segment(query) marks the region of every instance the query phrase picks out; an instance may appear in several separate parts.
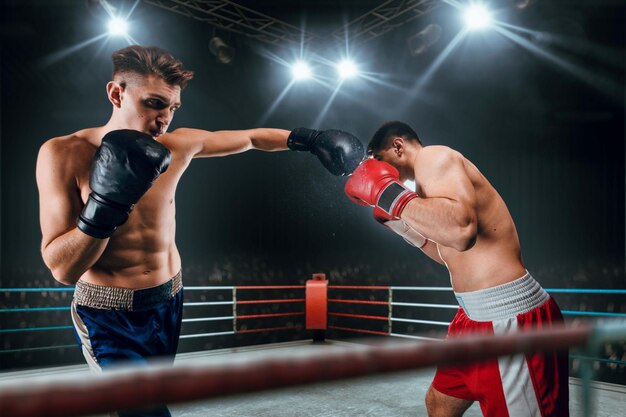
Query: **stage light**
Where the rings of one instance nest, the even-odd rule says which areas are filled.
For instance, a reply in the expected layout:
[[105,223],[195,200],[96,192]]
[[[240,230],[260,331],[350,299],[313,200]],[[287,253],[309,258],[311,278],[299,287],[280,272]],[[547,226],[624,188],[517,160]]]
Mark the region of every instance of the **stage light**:
[[436,24],[430,24],[424,28],[424,29],[417,33],[407,39],[407,42],[411,55],[415,56],[420,54],[424,52],[431,46],[438,41],[441,35],[442,31],[441,27]]
[[108,24],[109,35],[114,36],[124,36],[127,34],[128,26],[126,21],[118,17],[112,17]]
[[477,30],[482,29],[488,27],[491,23],[491,16],[488,10],[482,5],[477,4],[471,6],[466,9],[465,14],[465,20],[467,27],[471,30]]
[[529,7],[533,1],[534,0],[514,0],[514,4],[516,8],[521,9],[525,9]]
[[219,37],[215,37],[211,38],[209,44],[209,49],[211,53],[215,56],[218,63],[225,64],[229,64],[233,61],[235,53],[235,49],[227,44]]
[[295,80],[302,80],[310,78],[312,74],[310,68],[306,62],[302,61],[299,61],[292,65],[292,75]]
[[357,76],[358,74],[358,69],[356,66],[352,61],[348,60],[343,60],[345,61],[340,62],[338,66],[337,67],[339,74],[342,79],[345,79]]

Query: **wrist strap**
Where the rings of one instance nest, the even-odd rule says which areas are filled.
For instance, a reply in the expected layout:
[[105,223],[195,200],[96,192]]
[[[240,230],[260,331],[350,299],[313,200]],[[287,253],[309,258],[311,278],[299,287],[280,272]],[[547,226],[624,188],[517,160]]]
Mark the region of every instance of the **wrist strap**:
[[377,206],[389,215],[393,217],[399,217],[399,215],[410,200],[417,197],[417,194],[406,188],[399,182],[392,182],[386,187],[380,195],[376,204]]
[[287,144],[289,149],[295,151],[310,151],[313,143],[319,131],[311,129],[305,128],[297,128],[291,131],[288,137]]
[[399,235],[410,245],[421,249],[426,245],[427,239],[407,223],[401,219],[399,220],[390,220],[385,222],[384,225],[394,232]]
[[96,238],[105,238],[110,237],[118,226],[126,222],[133,206],[124,206],[103,198],[94,192],[92,192],[77,219],[77,225],[80,230],[89,235]]

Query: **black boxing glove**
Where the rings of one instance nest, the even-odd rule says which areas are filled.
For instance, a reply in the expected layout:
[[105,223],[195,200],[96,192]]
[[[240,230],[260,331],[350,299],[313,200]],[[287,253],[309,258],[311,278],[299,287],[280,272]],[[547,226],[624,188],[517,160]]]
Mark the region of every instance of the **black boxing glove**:
[[89,235],[96,238],[105,238],[110,237],[118,226],[126,222],[130,212],[135,204],[151,186],[153,182],[159,175],[167,170],[171,159],[170,151],[147,134],[132,130],[118,130],[107,133],[103,138],[101,145],[96,152],[92,161],[90,177],[90,186],[92,190],[87,202],[77,220],[77,225],[80,230]]
[[353,135],[344,131],[332,129],[323,131],[304,128],[297,128],[290,132],[288,139],[288,148],[294,151],[308,151],[316,155],[329,172],[338,176],[343,176],[351,174],[365,157],[365,153],[362,143]]

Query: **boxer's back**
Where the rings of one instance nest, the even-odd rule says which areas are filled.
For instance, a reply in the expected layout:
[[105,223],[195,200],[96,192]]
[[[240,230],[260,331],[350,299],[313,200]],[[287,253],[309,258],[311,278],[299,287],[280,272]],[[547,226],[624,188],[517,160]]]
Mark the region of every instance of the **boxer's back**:
[[513,220],[505,203],[499,194],[473,163],[454,150],[444,147],[438,147],[444,152],[452,152],[455,157],[462,158],[465,172],[474,187],[476,198],[477,234],[476,241],[472,248],[462,252],[439,245],[438,249],[449,270],[454,289],[458,292],[472,291],[498,285],[515,279],[524,275],[526,271],[522,263],[519,239]]

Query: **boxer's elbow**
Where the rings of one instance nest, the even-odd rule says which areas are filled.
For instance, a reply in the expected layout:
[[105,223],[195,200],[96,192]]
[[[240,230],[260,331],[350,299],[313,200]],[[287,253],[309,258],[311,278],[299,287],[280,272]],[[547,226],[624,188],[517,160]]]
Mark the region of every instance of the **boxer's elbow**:
[[75,285],[77,281],[78,281],[80,276],[77,275],[75,276],[65,271],[62,271],[57,269],[53,270],[51,269],[52,274],[54,279],[58,282],[64,285],[69,285],[67,286]]
[[456,237],[453,247],[458,251],[462,252],[466,251],[470,249],[475,245],[477,238],[477,224],[476,217],[472,215],[468,214],[459,222],[458,229],[455,237]]
[[472,235],[463,236],[461,240],[460,239],[456,248],[459,252],[463,252],[468,250],[472,248],[475,244],[477,239],[476,234]]
[[74,285],[79,279],[80,275],[76,276],[76,274],[71,271],[68,267],[61,265],[56,266],[48,266],[54,279],[58,282],[64,285]]
[[77,282],[81,275],[72,270],[71,266],[64,263],[51,258],[51,255],[44,250],[42,253],[42,257],[46,266],[47,266],[51,273],[54,279],[58,282],[64,285],[73,285]]

